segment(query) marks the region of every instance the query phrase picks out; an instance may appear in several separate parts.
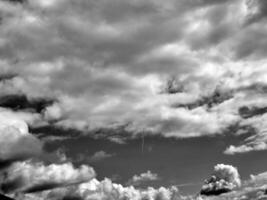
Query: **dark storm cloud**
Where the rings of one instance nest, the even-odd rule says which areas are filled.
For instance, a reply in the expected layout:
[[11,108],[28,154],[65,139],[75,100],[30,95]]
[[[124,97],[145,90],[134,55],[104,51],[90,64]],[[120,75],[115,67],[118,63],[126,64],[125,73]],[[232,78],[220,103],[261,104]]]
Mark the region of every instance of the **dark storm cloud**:
[[56,183],[50,183],[44,184],[46,183],[39,185],[37,185],[33,186],[24,190],[23,193],[32,193],[39,192],[47,190],[50,190],[56,188],[64,186]]
[[265,84],[259,83],[255,83],[253,84],[252,84],[248,86],[238,88],[239,91],[247,91],[253,93],[267,93],[267,85]]
[[12,73],[8,73],[6,74],[0,74],[0,82],[9,81],[7,80],[11,80],[19,75]]
[[223,92],[216,90],[209,96],[205,96],[201,97],[196,101],[191,103],[185,104],[178,104],[173,106],[178,108],[180,107],[184,107],[190,110],[203,106],[207,106],[208,110],[209,109],[230,99],[234,97],[233,96],[231,92]]
[[3,200],[16,200],[11,198],[10,198],[1,194],[0,195],[0,199]]
[[30,99],[25,95],[1,95],[0,98],[0,107],[9,108],[15,111],[23,110],[27,110],[35,112],[40,113],[47,107],[53,104],[55,100],[42,98],[38,98]]
[[250,118],[258,115],[262,115],[266,113],[267,113],[267,107],[254,107],[256,106],[252,107],[245,106],[241,107],[240,106],[239,110],[238,110],[241,117],[247,119],[245,118]]
[[17,178],[11,181],[7,181],[3,180],[1,184],[1,190],[6,194],[11,193],[15,191],[19,188],[24,184],[24,180],[20,177],[18,178]]
[[29,0],[2,0],[4,1],[12,3],[17,3],[21,4],[26,2]]
[[74,196],[66,196],[65,198],[64,196],[62,200],[83,200],[83,198],[82,197]]
[[29,131],[33,134],[38,135],[38,137],[43,138],[51,136],[55,136],[72,137],[76,137],[82,135],[82,132],[76,129],[68,128],[62,128],[62,127],[51,124],[50,125],[35,127],[29,127]]

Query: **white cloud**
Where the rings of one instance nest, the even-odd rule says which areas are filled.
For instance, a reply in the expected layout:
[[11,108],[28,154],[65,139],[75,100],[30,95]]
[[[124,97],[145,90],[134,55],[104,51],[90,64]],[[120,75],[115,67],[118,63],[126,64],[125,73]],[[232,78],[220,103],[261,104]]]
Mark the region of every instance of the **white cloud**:
[[[51,189],[55,187],[63,186],[67,186],[72,184],[84,182],[88,181],[95,177],[95,171],[90,167],[83,165],[76,169],[71,163],[45,165],[42,163],[27,161],[22,162],[18,162],[13,164],[8,170],[8,176],[3,180],[2,185],[8,184],[12,184],[12,183],[18,187],[12,188],[16,191],[23,191],[27,192],[40,191],[47,189]],[[11,188],[7,188],[8,191],[13,192]]]
[[214,171],[210,179],[207,179],[201,189],[201,194],[209,196],[210,195],[220,195],[220,194],[229,192],[236,188],[241,186],[241,180],[238,172],[236,168],[230,165],[218,164],[214,167]]
[[105,179],[102,181],[98,181],[97,179],[93,179],[87,183],[84,183],[74,187],[60,189],[56,189],[51,191],[45,192],[38,194],[31,194],[23,196],[22,199],[40,198],[54,200],[66,197],[72,198],[71,197],[75,198],[101,200],[121,200],[125,199],[138,200],[146,199],[153,200],[167,200],[180,199],[180,196],[178,192],[178,189],[174,187],[168,188],[160,187],[162,188],[157,189],[150,187],[144,190],[138,190],[132,186],[128,187],[125,187],[119,184],[114,183],[109,179]]
[[26,159],[27,158],[36,156],[41,154],[42,150],[42,143],[36,138],[28,132],[28,127],[26,123],[21,119],[19,115],[16,115],[9,112],[0,112],[0,159],[3,161]]
[[152,182],[150,181],[155,181],[159,180],[159,178],[158,174],[154,173],[153,174],[150,170],[146,171],[148,172],[142,173],[139,175],[135,175],[129,180],[127,184],[130,185],[132,185],[137,186],[142,184],[143,183]]

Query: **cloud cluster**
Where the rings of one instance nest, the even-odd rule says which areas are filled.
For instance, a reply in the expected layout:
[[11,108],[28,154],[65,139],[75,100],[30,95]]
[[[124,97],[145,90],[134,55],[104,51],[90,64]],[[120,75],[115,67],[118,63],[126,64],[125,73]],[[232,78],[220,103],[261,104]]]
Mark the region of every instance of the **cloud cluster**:
[[133,137],[141,132],[159,134],[163,136],[180,138],[219,134],[234,124],[249,125],[256,129],[254,140],[249,143],[244,141],[237,147],[231,146],[225,152],[231,154],[266,149],[266,139],[260,145],[258,141],[264,128],[258,125],[261,117],[265,117],[265,112],[245,116],[240,113],[240,108],[248,106],[252,108],[260,106],[266,97],[266,52],[267,46],[265,17],[266,19],[266,4],[264,0],[203,1],[179,1],[167,0],[163,2],[156,0],[143,1],[115,0],[111,2],[106,0],[92,1],[79,0],[74,3],[69,0],[50,1],[38,0],[26,1],[0,1],[1,16],[0,71],[2,75],[0,86],[3,95],[0,100],[8,95],[16,95],[15,103],[21,102],[19,107],[14,107],[14,99],[8,99],[2,106],[11,109],[39,115],[39,123],[33,126],[51,124],[62,127],[78,129],[86,133],[101,128],[115,130],[122,126]]
[[210,177],[212,178],[207,179],[201,189],[201,194],[209,196],[210,195],[220,195],[220,194],[229,192],[236,188],[241,186],[241,180],[238,172],[236,168],[230,165],[219,164],[214,167],[214,171],[212,176]]
[[83,165],[76,169],[71,163],[66,163],[64,158],[60,164],[46,164],[40,161],[44,157],[46,153],[43,147],[43,142],[29,132],[28,124],[30,124],[36,120],[38,121],[39,115],[35,116],[35,114],[18,111],[16,112],[9,109],[5,109],[1,108],[0,111],[0,187],[1,193],[7,193],[11,194],[25,192],[24,193],[41,191],[80,183],[89,181],[95,177],[95,171],[90,167],[86,165]]
[[160,187],[162,188],[156,189],[150,187],[144,190],[137,189],[132,186],[128,187],[125,187],[119,184],[114,183],[109,179],[105,178],[102,182],[95,179],[91,180],[90,182],[81,184],[77,186],[67,188],[63,188],[55,189],[51,191],[45,191],[41,193],[37,194],[26,194],[20,197],[18,200],[22,199],[26,200],[37,199],[51,200],[66,199],[82,199],[87,200],[91,199],[98,200],[122,200],[126,199],[133,200],[141,200],[145,199],[154,200],[179,200],[180,196],[178,193],[178,189],[174,187],[168,188]]

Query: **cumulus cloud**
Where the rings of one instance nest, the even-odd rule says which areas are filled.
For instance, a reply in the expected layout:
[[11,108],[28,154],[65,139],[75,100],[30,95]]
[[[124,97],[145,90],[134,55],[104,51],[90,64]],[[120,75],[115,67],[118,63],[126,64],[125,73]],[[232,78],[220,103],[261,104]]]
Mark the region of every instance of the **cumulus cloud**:
[[125,187],[119,184],[114,183],[109,179],[106,178],[102,181],[98,181],[96,178],[86,183],[81,184],[77,186],[68,188],[56,189],[51,191],[45,192],[38,194],[29,194],[22,197],[22,198],[27,199],[37,198],[44,199],[52,199],[50,200],[59,199],[81,199],[110,200],[118,200],[129,199],[140,200],[144,199],[157,200],[167,200],[180,199],[180,196],[176,187],[166,188],[162,187],[157,189],[150,187],[144,190],[139,190],[133,187],[134,186]]
[[1,161],[6,162],[17,160],[22,160],[36,156],[40,155],[42,151],[42,142],[40,141],[28,132],[28,125],[21,119],[17,116],[11,113],[7,112],[1,112],[0,115],[0,157]]
[[241,180],[238,172],[236,168],[230,165],[219,164],[214,167],[214,171],[212,176],[208,179],[205,182],[201,189],[201,194],[209,196],[210,195],[219,195],[223,193],[229,192],[236,188],[241,186]]
[[83,165],[76,169],[75,169],[71,163],[45,165],[42,163],[27,161],[22,162],[18,162],[14,164],[7,170],[7,174],[4,178],[1,184],[1,187],[4,192],[12,193],[16,191],[24,192],[26,193],[31,192],[35,192],[54,188],[62,186],[67,186],[72,184],[76,184],[87,181],[94,178],[95,174],[94,170],[90,167]]
[[160,180],[159,179],[159,178],[158,174],[154,173],[153,174],[150,170],[146,171],[148,172],[142,173],[139,175],[135,175],[129,180],[127,184],[130,185],[132,185],[137,186],[142,184],[143,183],[154,181]]

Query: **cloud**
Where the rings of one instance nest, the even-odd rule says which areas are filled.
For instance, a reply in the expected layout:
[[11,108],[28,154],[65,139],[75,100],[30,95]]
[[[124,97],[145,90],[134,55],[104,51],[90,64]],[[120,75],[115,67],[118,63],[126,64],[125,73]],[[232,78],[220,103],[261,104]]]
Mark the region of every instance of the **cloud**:
[[206,180],[204,185],[203,185],[200,193],[207,196],[212,195],[220,195],[220,194],[229,192],[236,188],[241,186],[241,182],[239,174],[236,168],[230,165],[219,164],[214,167],[214,171],[212,176],[211,177],[211,178]]
[[22,197],[25,199],[37,198],[49,199],[53,200],[54,199],[89,199],[102,200],[106,199],[111,200],[134,199],[139,200],[143,199],[160,200],[169,200],[177,198],[179,199],[181,197],[178,193],[178,189],[174,187],[168,188],[160,187],[162,188],[157,189],[150,187],[144,190],[138,190],[132,186],[128,187],[123,187],[122,185],[114,183],[110,180],[106,178],[102,181],[98,181],[96,178],[86,183],[80,184],[80,185],[68,188],[57,189],[37,194],[29,194]]
[[[44,190],[51,189],[58,187],[67,186],[73,184],[77,184],[82,182],[86,182],[95,177],[95,173],[93,169],[85,165],[80,166],[79,168],[75,169],[71,163],[57,164],[44,165],[43,163],[37,162],[26,161],[22,162],[18,162],[14,164],[8,169],[6,178],[2,182],[2,190],[3,188],[7,191],[3,191],[10,193],[17,191],[29,193],[27,192],[35,192]],[[11,184],[14,187],[10,187]]]
[[[128,138],[133,138],[144,132],[148,134],[179,138],[221,134],[229,127],[237,123],[248,125],[256,129],[253,140],[248,146],[245,140],[236,146],[247,145],[240,152],[260,149],[259,138],[264,128],[258,124],[265,112],[266,105],[258,105],[266,99],[266,46],[265,3],[261,0],[254,0],[251,7],[246,0],[227,1],[217,0],[185,1],[187,0],[145,1],[115,0],[111,2],[106,0],[92,1],[77,0],[74,4],[71,0],[28,0],[26,4],[15,4],[5,1],[0,2],[1,19],[0,48],[1,62],[0,72],[4,81],[0,81],[2,107],[35,117],[36,123],[28,123],[31,129],[46,131],[42,135],[51,134],[51,129],[45,127],[53,126],[65,130],[64,134],[69,134],[69,130],[79,129],[74,133],[92,133],[96,130],[114,130],[105,132],[105,137],[116,142],[124,142],[112,134],[123,126]],[[251,109],[244,113],[246,107]],[[229,149],[235,151],[234,146]]]
[[7,112],[0,112],[0,152],[1,150],[0,157],[1,161],[5,162],[9,162],[15,160],[22,160],[40,155],[42,152],[42,142],[40,141],[28,132],[28,127],[26,123],[21,119],[17,116],[11,113]]
[[155,181],[159,180],[159,178],[158,174],[154,173],[152,173],[152,172],[148,170],[147,172],[143,173],[142,173],[139,175],[135,175],[129,180],[127,184],[130,185],[132,185],[137,186],[147,182]]
[[95,162],[100,161],[104,159],[109,158],[115,155],[113,154],[105,153],[107,152],[100,150],[102,151],[98,151],[93,154],[89,159],[90,161]]
[[247,22],[247,24],[255,23],[256,22],[265,18],[266,18],[267,14],[267,6],[266,1],[262,0],[248,0],[246,1],[249,11]]
[[0,99],[0,107],[7,108],[17,111],[20,110],[27,110],[39,113],[43,111],[43,110],[54,102],[54,100],[38,98],[39,99],[29,99],[24,95],[8,95],[6,96],[1,96]]
[[16,77],[18,75],[16,74],[11,73],[7,73],[5,74],[1,74],[0,77],[0,82],[2,82],[10,80]]

